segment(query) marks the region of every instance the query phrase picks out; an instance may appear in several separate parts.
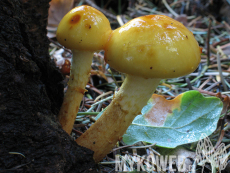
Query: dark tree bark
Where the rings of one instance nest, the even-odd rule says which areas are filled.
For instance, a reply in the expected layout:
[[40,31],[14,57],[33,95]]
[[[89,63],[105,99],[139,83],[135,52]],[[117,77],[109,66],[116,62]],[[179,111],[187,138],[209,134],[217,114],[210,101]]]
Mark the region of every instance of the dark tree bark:
[[56,117],[63,99],[63,93],[62,76],[50,59],[48,52],[49,42],[46,36],[46,28],[49,4],[49,0],[0,0],[0,172],[52,172],[56,173],[67,172],[90,172],[90,168],[95,166],[92,157],[92,151],[78,146],[74,140],[66,133],[61,129],[60,125],[57,121]]

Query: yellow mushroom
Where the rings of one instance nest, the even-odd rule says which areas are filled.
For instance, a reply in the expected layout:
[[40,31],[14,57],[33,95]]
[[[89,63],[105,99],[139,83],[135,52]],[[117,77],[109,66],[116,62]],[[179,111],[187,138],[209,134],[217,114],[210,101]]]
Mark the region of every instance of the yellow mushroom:
[[99,11],[92,7],[83,5],[85,6],[80,6],[73,9],[63,17],[58,27],[56,35],[58,42],[67,48],[72,50],[73,55],[72,58],[69,83],[68,84],[68,89],[65,95],[64,100],[59,113],[58,117],[63,129],[69,134],[71,133],[78,109],[83,96],[85,91],[85,87],[87,83],[90,72],[93,55],[94,52],[102,50],[105,46],[110,34],[112,31],[108,19]]
[[120,89],[111,103],[97,121],[82,135],[76,140],[78,144],[94,151],[94,158],[96,162],[99,162],[105,155],[109,153],[116,143],[124,134],[136,115],[141,114],[141,110],[146,104],[148,100],[154,92],[161,79],[168,78],[173,78],[189,74],[196,69],[200,61],[200,48],[192,33],[183,25],[181,23],[166,16],[160,15],[149,15],[134,19],[112,32],[111,36],[105,49],[105,60],[113,68],[121,72],[126,73],[126,78]]

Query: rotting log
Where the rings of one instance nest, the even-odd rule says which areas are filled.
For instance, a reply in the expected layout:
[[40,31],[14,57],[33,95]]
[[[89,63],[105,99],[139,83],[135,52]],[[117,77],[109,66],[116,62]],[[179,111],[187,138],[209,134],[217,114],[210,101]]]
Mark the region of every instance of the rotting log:
[[49,4],[49,0],[41,0],[37,1],[31,0],[1,0],[0,3],[0,172],[6,171],[11,172],[47,172],[51,173],[74,172],[93,172],[91,168],[95,166],[92,156],[93,152],[85,148],[78,146],[74,140],[63,130],[57,121],[57,117],[63,98],[63,87],[62,83],[63,77],[50,59],[48,52],[49,42],[46,36],[46,27]]

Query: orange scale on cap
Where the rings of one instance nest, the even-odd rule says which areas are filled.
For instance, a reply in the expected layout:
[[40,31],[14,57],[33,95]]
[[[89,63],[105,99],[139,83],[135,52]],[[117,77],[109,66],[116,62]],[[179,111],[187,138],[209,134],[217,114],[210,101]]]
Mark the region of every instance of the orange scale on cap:
[[77,24],[80,20],[81,16],[78,14],[77,14],[72,17],[70,19],[69,23],[72,24]]

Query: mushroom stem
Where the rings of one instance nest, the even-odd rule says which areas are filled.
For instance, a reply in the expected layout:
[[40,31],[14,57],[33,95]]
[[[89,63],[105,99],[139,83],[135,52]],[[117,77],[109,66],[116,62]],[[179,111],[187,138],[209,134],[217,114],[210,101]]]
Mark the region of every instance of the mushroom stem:
[[68,84],[68,88],[65,94],[64,100],[59,113],[58,118],[60,122],[63,129],[69,134],[71,133],[76,116],[82,99],[85,92],[85,87],[88,81],[88,79],[90,72],[93,54],[93,52],[89,51],[82,51],[72,50],[73,55],[71,65],[70,76]]
[[75,141],[80,145],[90,149],[94,151],[94,159],[96,163],[103,159],[111,150],[115,146],[116,142],[120,140],[133,120],[137,115],[141,113],[142,108],[144,107],[151,96],[153,94],[161,79],[151,78],[153,79],[145,79],[141,77],[132,76],[128,74],[122,86],[111,103],[105,111],[97,121],[82,135]]

